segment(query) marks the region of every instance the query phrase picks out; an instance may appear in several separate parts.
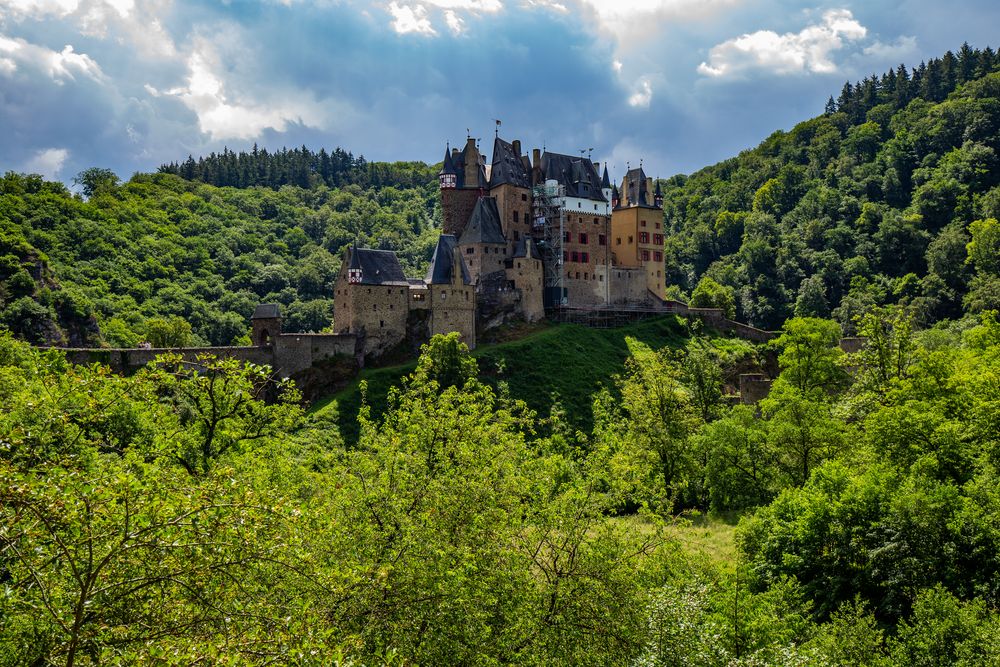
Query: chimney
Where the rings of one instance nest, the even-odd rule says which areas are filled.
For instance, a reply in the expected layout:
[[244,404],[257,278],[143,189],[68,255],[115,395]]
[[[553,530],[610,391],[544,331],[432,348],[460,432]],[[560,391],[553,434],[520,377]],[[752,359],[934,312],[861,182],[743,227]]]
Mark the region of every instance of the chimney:
[[654,182],[652,178],[646,178],[646,201],[640,203],[648,205],[652,205],[653,203],[652,199],[654,190]]
[[541,153],[540,149],[536,148],[532,150],[532,160],[533,164],[536,168],[540,167],[540,159]]
[[513,151],[516,156],[520,157],[521,153],[521,141],[516,139],[512,141]]
[[599,176],[600,174],[600,163],[599,161],[595,161],[593,162],[595,169]]

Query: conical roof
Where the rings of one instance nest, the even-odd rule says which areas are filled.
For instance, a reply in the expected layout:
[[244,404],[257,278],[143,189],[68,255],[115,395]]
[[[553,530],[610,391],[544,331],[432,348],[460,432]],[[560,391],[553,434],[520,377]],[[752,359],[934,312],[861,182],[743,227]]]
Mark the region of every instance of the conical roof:
[[442,168],[438,175],[456,175],[457,173],[451,155],[450,147],[446,145],[446,150]]

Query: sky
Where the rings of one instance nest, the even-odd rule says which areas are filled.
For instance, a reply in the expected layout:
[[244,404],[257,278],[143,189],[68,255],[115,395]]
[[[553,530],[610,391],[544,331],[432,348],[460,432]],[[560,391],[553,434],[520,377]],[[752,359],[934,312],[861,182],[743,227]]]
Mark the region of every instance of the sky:
[[571,155],[585,150],[620,179],[628,165],[642,164],[651,177],[689,173],[755,146],[769,134],[821,113],[827,98],[852,81],[903,63],[913,66],[963,44],[998,47],[995,26],[1000,25],[1000,4],[996,0],[794,1],[786,0],[235,0],[208,2],[168,0],[0,0],[0,171],[27,171],[69,183],[78,172],[92,166],[111,168],[122,177],[214,151],[305,145],[312,149],[341,147],[370,160],[440,161],[447,141],[460,146],[470,134],[488,150],[499,118],[501,137],[521,140],[525,151],[536,146]]

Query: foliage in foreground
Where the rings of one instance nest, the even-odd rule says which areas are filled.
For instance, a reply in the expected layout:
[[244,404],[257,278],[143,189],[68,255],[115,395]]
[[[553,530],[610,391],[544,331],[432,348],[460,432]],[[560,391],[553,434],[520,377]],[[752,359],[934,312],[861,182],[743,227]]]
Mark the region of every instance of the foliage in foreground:
[[[496,390],[479,381],[477,365],[455,336],[435,337],[380,419],[362,409],[358,440],[345,444],[330,419],[309,419],[297,405],[294,389],[269,377],[267,369],[202,358],[198,374],[171,357],[128,379],[68,363],[55,352],[37,352],[4,335],[0,346],[0,664],[576,664],[753,666],[762,665],[991,665],[1000,653],[998,604],[997,379],[1000,375],[1000,328],[993,315],[914,335],[904,313],[875,312],[858,324],[871,343],[859,354],[843,356],[826,320],[793,320],[776,342],[782,372],[761,411],[722,404],[713,349],[695,340],[684,350],[654,350],[634,340],[616,390],[597,396],[593,433],[573,432],[553,414],[541,420],[500,383]],[[744,509],[736,562],[707,561],[677,544],[673,514],[681,508]]]

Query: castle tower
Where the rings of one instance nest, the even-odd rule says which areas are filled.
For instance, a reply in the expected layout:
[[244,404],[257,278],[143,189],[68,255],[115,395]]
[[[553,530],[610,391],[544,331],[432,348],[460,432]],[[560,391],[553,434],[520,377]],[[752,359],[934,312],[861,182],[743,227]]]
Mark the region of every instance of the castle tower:
[[456,236],[460,236],[470,218],[477,199],[484,194],[487,186],[484,162],[474,140],[470,136],[463,151],[453,149],[445,158],[439,178],[442,213],[442,229],[444,233]]
[[251,328],[252,344],[260,347],[273,345],[274,339],[282,333],[282,321],[279,304],[258,304],[251,318]]

